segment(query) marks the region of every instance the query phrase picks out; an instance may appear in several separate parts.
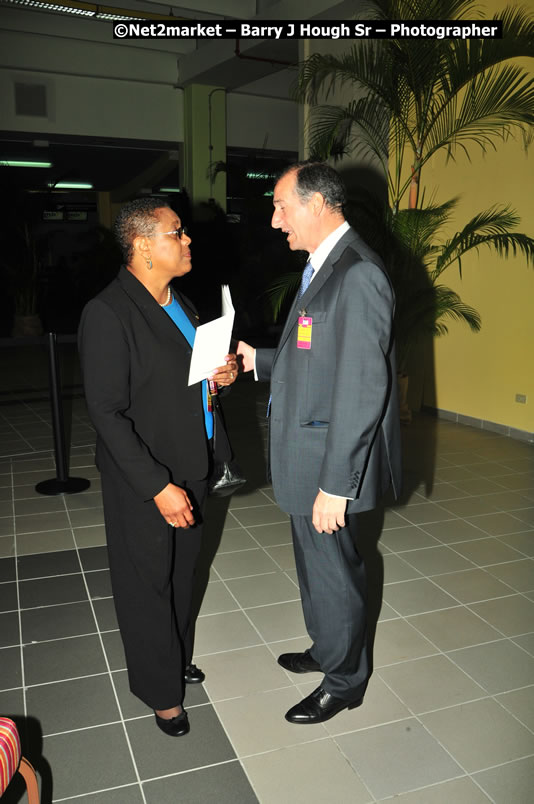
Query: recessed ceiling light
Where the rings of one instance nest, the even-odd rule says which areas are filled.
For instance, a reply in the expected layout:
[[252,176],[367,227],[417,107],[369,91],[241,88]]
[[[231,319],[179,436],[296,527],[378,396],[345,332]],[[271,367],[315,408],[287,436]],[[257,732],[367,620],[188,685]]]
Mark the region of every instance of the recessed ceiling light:
[[5,160],[1,159],[0,162],[0,166],[15,167],[44,168],[51,168],[53,163],[44,161],[22,160],[13,160],[9,159]]
[[75,182],[62,181],[55,183],[49,182],[48,186],[53,189],[93,189],[93,184],[86,182]]

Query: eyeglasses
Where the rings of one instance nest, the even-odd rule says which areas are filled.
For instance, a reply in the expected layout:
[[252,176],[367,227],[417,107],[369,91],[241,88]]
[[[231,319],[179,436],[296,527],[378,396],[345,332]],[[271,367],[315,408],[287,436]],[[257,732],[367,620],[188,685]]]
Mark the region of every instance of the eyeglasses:
[[166,232],[157,232],[150,235],[150,237],[160,235],[174,235],[176,239],[180,239],[181,241],[183,234],[187,235],[187,228],[182,226],[178,229]]

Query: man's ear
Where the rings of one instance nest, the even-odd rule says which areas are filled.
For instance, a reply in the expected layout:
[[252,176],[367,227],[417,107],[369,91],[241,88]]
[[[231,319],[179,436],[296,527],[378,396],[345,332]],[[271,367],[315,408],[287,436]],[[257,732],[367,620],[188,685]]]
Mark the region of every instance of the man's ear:
[[316,216],[320,215],[322,211],[325,206],[325,200],[323,196],[320,192],[316,192],[312,195],[311,202],[311,208],[314,215]]

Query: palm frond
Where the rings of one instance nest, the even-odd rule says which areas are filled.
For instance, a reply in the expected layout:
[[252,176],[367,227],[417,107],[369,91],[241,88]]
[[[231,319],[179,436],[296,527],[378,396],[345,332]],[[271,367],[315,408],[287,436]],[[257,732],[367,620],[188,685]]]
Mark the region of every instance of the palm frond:
[[379,101],[370,102],[360,99],[350,103],[346,106],[321,106],[313,108],[309,124],[309,148],[322,159],[344,155],[349,149],[355,153],[362,152],[376,156],[387,174],[388,138],[387,119]]
[[277,278],[265,292],[275,323],[277,321],[283,306],[286,300],[297,292],[302,276],[302,272],[298,271],[284,274]]
[[444,244],[432,274],[434,279],[440,276],[443,271],[453,263],[458,262],[460,273],[462,273],[462,257],[470,251],[474,250],[478,252],[483,245],[493,250],[501,257],[520,254],[524,256],[528,264],[534,266],[534,239],[523,233],[511,231],[519,224],[520,220],[516,212],[508,207],[500,208],[494,207],[476,215],[458,232]]

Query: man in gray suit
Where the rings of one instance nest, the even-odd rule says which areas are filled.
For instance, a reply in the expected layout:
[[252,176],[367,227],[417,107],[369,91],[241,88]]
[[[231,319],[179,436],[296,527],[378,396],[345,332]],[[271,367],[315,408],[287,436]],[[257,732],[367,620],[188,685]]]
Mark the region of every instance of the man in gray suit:
[[238,346],[245,372],[254,369],[258,380],[270,380],[270,471],[276,501],[290,516],[298,577],[306,626],[313,645],[305,652],[281,654],[277,662],[287,670],[297,673],[322,671],[325,677],[319,687],[286,713],[286,720],[299,724],[323,722],[343,710],[361,704],[369,677],[366,637],[366,587],[365,568],[356,546],[360,538],[356,513],[372,509],[391,484],[397,496],[400,488],[400,437],[393,341],[394,294],[380,258],[367,246],[345,220],[342,209],[345,198],[343,183],[334,169],[322,163],[305,162],[290,166],[279,179],[274,190],[272,226],[285,232],[290,249],[310,252],[299,291],[290,311],[277,349],[255,349],[241,341]]

